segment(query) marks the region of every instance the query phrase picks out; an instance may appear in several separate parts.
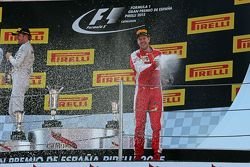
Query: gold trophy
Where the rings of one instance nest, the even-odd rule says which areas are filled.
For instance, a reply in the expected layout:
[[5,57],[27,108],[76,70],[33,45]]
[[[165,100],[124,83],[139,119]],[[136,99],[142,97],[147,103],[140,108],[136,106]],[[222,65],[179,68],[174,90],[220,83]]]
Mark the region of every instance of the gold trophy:
[[11,140],[26,140],[26,138],[25,134],[22,129],[21,125],[23,121],[24,115],[24,113],[22,112],[15,112],[14,115],[15,115],[16,123],[16,130],[12,132],[11,137],[10,135]]
[[51,120],[45,120],[42,126],[42,128],[58,127],[62,127],[62,125],[61,121],[56,120],[55,118],[58,107],[58,102],[59,94],[64,88],[62,87],[59,89],[47,87],[48,91],[49,89],[50,101],[50,106]]

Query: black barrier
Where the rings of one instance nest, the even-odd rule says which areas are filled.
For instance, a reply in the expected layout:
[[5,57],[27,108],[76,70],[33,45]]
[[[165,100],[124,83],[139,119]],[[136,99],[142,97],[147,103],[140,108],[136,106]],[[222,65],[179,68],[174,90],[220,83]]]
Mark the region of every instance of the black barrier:
[[[83,162],[114,161],[118,161],[118,150],[76,150],[58,151],[52,150],[54,151],[49,151],[43,152],[45,151],[15,152],[10,152],[0,153],[3,155],[0,159],[0,163],[30,163],[41,162],[45,163],[54,162]],[[168,149],[162,151],[161,157],[161,161],[173,161],[196,162],[250,162],[250,151],[224,150],[206,150],[184,149]],[[133,150],[124,150],[123,155],[123,161],[133,161]],[[142,157],[142,161],[152,161],[152,154],[153,154],[152,150],[145,150],[145,155]]]

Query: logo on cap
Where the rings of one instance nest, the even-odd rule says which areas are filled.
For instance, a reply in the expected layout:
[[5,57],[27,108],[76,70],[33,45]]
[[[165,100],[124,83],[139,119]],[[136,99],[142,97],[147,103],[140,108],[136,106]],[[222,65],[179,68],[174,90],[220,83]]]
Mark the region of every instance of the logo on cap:
[[30,31],[28,28],[18,28],[16,32],[12,32],[12,35],[25,34],[29,35],[30,36],[31,36]]
[[137,38],[138,37],[142,35],[145,36],[149,36],[148,31],[145,29],[139,29],[136,33]]

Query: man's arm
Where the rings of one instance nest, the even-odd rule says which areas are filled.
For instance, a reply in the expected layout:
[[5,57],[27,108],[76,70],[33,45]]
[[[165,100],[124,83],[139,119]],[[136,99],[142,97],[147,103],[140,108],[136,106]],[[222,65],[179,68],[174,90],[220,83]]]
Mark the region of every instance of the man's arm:
[[157,63],[155,61],[151,64],[145,64],[136,54],[136,52],[133,52],[130,57],[130,64],[132,69],[138,73],[149,73],[153,71],[157,68]]
[[15,55],[15,59],[12,55],[9,56],[9,60],[11,64],[15,67],[19,67],[23,61],[26,55],[27,55],[28,49],[26,47],[22,46],[21,47],[19,51],[18,50],[16,57]]

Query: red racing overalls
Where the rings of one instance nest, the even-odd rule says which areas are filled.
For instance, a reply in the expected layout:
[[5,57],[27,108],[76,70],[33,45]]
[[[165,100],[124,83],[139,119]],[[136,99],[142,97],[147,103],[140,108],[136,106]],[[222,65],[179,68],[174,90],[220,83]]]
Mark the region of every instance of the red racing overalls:
[[160,69],[154,60],[155,58],[159,58],[161,56],[161,52],[154,49],[153,48],[151,52],[147,52],[143,50],[138,50],[133,52],[130,56],[130,63],[131,67],[134,71],[135,75],[135,81],[136,83],[134,99],[135,124],[135,135],[134,139],[135,145],[134,143],[135,151],[135,159],[139,160],[144,153],[144,140],[147,111],[149,111],[150,120],[151,126],[153,132],[152,137],[152,148],[154,151],[154,155],[158,154],[159,156],[160,144],[161,119],[162,113],[162,89],[160,79]]

